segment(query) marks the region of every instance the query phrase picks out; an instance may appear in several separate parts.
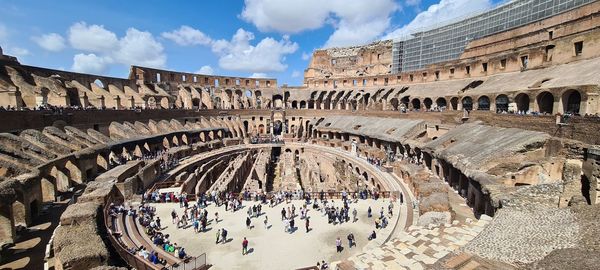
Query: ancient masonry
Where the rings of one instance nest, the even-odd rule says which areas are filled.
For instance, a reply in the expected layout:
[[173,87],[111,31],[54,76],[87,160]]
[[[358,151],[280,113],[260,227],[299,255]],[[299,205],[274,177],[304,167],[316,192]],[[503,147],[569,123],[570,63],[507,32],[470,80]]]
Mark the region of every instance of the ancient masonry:
[[[380,236],[357,255],[329,263],[341,269],[596,269],[600,263],[600,146],[600,75],[600,1],[566,1],[551,14],[482,35],[463,43],[459,54],[433,62],[413,63],[409,54],[415,40],[378,41],[364,46],[316,50],[304,74],[303,87],[279,86],[277,80],[195,74],[133,66],[127,79],[75,73],[23,65],[17,58],[0,53],[0,180],[0,240],[4,259],[28,252],[19,249],[25,236],[37,231],[37,222],[49,212],[70,201],[42,242],[49,247],[33,265],[40,270],[44,263],[58,269],[111,269],[121,267],[148,269],[219,266],[218,258],[182,260],[168,253],[164,265],[153,265],[130,251],[141,246],[156,249],[133,218],[114,218],[109,215],[111,204],[138,203],[143,193],[164,190],[186,194],[192,201],[212,192],[267,193],[296,190],[335,198],[342,192],[376,194],[400,200],[396,225],[380,231]],[[443,27],[416,33],[415,37],[446,39],[446,29],[459,29],[463,24],[524,6],[533,11],[537,2],[553,4],[553,0],[534,1],[516,0],[485,13]]]

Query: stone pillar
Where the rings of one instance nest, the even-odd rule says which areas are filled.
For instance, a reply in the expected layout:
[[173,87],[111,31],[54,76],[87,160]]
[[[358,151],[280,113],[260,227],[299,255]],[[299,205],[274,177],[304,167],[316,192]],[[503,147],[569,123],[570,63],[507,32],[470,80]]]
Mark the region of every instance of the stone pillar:
[[589,190],[588,188],[590,204],[600,204],[600,147],[595,146],[588,149],[586,155],[582,168],[583,174],[582,179],[584,183],[589,183]]
[[0,206],[0,242],[7,243],[11,244],[14,243],[16,234],[14,221],[13,220],[12,206],[10,204],[2,203]]

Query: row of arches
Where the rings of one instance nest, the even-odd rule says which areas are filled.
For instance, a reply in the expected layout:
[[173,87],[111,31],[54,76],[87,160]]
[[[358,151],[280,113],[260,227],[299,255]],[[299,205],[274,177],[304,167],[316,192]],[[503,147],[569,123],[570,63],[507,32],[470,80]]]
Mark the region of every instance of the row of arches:
[[582,114],[586,113],[586,105],[587,97],[582,90],[571,89],[556,92],[548,90],[535,92],[526,92],[491,95],[444,97],[438,97],[412,98],[408,96],[401,97],[396,96],[388,99],[383,98],[391,95],[372,95],[368,93],[360,92],[356,93],[340,91],[320,92],[314,91],[309,100],[290,100],[281,95],[274,95],[272,100],[268,101],[265,108],[314,109],[330,110],[334,109],[343,110],[355,110],[373,108],[384,110],[399,110],[403,108],[411,110],[470,110],[504,112],[514,112],[551,114],[562,113]]

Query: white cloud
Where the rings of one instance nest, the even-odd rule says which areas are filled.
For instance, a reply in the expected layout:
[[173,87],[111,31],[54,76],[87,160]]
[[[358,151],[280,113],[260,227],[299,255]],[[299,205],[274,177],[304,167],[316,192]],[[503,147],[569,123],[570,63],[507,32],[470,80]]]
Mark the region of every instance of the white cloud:
[[27,49],[20,47],[12,47],[12,46],[4,49],[4,54],[13,56],[20,57],[27,56],[31,54]]
[[171,40],[179,45],[183,46],[202,45],[207,45],[211,43],[211,38],[202,32],[186,25],[182,25],[179,29],[168,32],[163,32],[162,35],[165,38]]
[[212,67],[208,65],[204,65],[206,66],[202,66],[199,70],[194,73],[198,74],[209,75],[213,75],[214,73],[214,71]]
[[242,19],[253,24],[261,31],[274,31],[286,33],[297,33],[306,30],[316,29],[321,27],[329,16],[331,9],[329,6],[329,1],[313,0],[292,1],[272,0],[245,0],[244,8],[241,14]]
[[442,24],[454,19],[470,14],[487,10],[493,7],[491,0],[441,0],[438,4],[431,5],[428,9],[420,13],[409,23],[389,33],[382,38],[385,39],[391,39],[405,37],[409,35],[414,31],[442,23]]
[[157,41],[156,40],[151,33],[144,31],[140,31],[134,28],[129,28],[126,33],[126,36],[120,39],[118,45],[118,50],[114,52],[114,59],[118,62],[127,65],[138,65],[159,68],[163,68],[166,63],[166,56],[164,53],[162,44]]
[[39,46],[45,50],[53,52],[57,52],[62,50],[66,47],[64,38],[60,35],[56,33],[51,33],[40,36],[38,36],[32,37],[33,41],[37,43]]
[[301,76],[301,72],[300,71],[294,70],[291,75],[292,78],[296,78]]
[[118,45],[118,40],[116,34],[110,31],[105,29],[103,25],[88,25],[84,22],[77,22],[71,26],[68,32],[68,38],[71,46],[77,49],[89,52],[109,52],[115,49]]
[[112,63],[112,59],[104,57],[100,57],[94,54],[81,54],[81,53],[74,56],[73,61],[73,65],[71,69],[76,72],[97,74],[101,74],[105,73],[108,69],[108,65]]
[[252,78],[267,78],[267,74],[265,73],[254,73],[249,77]]
[[301,57],[303,61],[304,59],[305,61],[310,59],[311,58],[311,54],[304,52],[303,52]]
[[[158,68],[165,68],[167,56],[166,58],[162,44],[156,40],[154,36],[149,32],[131,28],[127,30],[125,36],[118,38],[116,34],[106,29],[100,25],[88,25],[84,22],[79,22],[72,25],[69,30],[68,37],[70,44],[76,49],[84,51],[85,53],[75,55],[72,70],[80,72],[85,72],[102,73],[106,72],[111,64],[136,65]],[[91,62],[99,61],[95,64]]]
[[218,40],[213,42],[212,47],[213,52],[220,56],[219,65],[222,69],[249,72],[280,72],[286,69],[287,65],[283,63],[286,55],[294,53],[298,48],[298,44],[289,40],[289,36],[285,36],[279,41],[269,37],[263,39],[255,45],[249,44],[255,37],[253,33],[244,30],[240,28],[236,32],[230,41],[224,40]]
[[335,30],[326,43],[324,47],[357,45],[367,43],[376,39],[390,26],[390,15],[401,7],[394,0],[355,0],[351,1],[341,0],[330,0],[326,1],[314,0],[293,1],[273,0],[245,0],[245,5],[240,17],[253,24],[261,31],[273,31],[285,33],[293,33],[320,28],[326,24],[331,24]]

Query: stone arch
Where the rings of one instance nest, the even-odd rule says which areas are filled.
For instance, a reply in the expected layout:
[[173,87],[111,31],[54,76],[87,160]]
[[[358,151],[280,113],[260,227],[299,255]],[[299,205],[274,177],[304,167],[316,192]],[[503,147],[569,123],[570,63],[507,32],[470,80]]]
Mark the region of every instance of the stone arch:
[[298,109],[298,102],[296,101],[292,101],[291,104],[292,109]]
[[466,110],[471,111],[473,108],[473,102],[471,97],[469,96],[464,96],[461,102],[464,110]]
[[418,98],[414,98],[411,102],[413,109],[418,110],[421,108],[421,103],[419,99]]
[[66,168],[69,172],[69,174],[70,180],[75,181],[73,182],[80,184],[84,182],[83,176],[81,171],[72,160],[68,160],[65,165],[65,170]]
[[517,107],[517,111],[520,112],[528,112],[530,108],[530,99],[529,95],[524,93],[521,93],[515,96],[515,102]]
[[98,87],[104,89],[106,89],[107,85],[106,83],[101,80],[102,79],[96,78],[98,79],[95,79],[93,83]]
[[278,94],[274,95],[273,94],[273,98],[272,107],[277,109],[282,108],[284,108],[284,101],[282,95]]
[[390,101],[390,103],[392,107],[393,110],[396,111],[399,109],[399,102],[398,98],[392,98]]
[[458,97],[453,97],[450,99],[451,109],[454,110],[458,110]]
[[200,109],[201,107],[201,100],[198,98],[193,98],[192,101],[192,105],[193,109]]
[[47,177],[42,177],[40,182],[42,193],[42,198],[43,202],[53,202],[55,201],[56,191],[55,179],[51,179],[51,176],[45,176]]
[[300,107],[298,108],[302,109],[306,109],[307,108],[306,105],[307,107],[306,101],[300,101]]
[[423,104],[425,107],[425,109],[430,110],[433,103],[431,99],[432,98],[426,98],[423,100]]
[[441,97],[440,97],[436,99],[436,105],[438,109],[443,109],[447,107],[447,102],[445,98]]
[[543,92],[542,92],[536,97],[536,101],[538,106],[538,111],[541,113],[546,113],[551,114],[553,113],[554,97],[551,92],[545,91]]
[[496,97],[495,102],[496,108],[496,112],[508,112],[509,106],[509,100],[507,95],[501,94]]
[[581,93],[577,90],[571,89],[564,92],[561,97],[563,106],[563,112],[568,113],[578,114],[582,113],[583,104],[585,104],[581,102],[583,101]]
[[489,97],[485,96],[480,96],[478,99],[478,103],[477,110],[489,111],[490,109],[490,101]]

